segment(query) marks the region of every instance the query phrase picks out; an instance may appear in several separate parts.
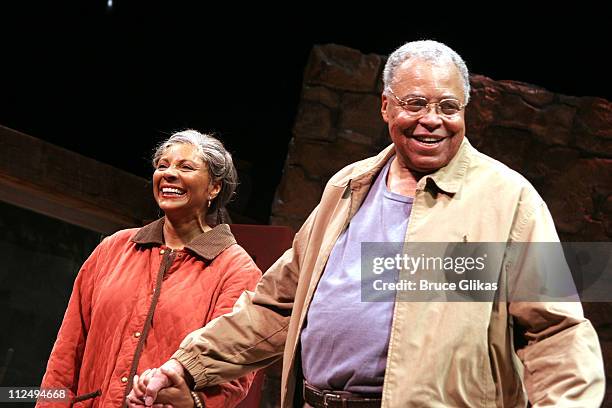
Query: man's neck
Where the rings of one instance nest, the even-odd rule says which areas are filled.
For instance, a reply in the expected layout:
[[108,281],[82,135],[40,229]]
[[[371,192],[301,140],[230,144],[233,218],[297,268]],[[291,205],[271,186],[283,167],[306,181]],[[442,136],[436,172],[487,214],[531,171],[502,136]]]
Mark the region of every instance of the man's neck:
[[400,165],[398,158],[396,156],[390,166],[386,182],[389,190],[394,193],[410,197],[414,197],[416,190],[416,186],[420,176],[408,169]]

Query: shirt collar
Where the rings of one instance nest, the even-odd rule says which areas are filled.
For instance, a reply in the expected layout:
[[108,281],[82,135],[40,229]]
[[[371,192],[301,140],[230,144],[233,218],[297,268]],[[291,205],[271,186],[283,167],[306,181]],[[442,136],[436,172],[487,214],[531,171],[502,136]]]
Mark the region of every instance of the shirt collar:
[[[199,235],[186,245],[185,248],[190,250],[206,260],[212,260],[230,246],[237,243],[228,224],[219,224],[212,229]],[[141,228],[134,236],[131,240],[137,244],[144,245],[151,244],[164,245],[163,232],[164,218],[161,218]]]

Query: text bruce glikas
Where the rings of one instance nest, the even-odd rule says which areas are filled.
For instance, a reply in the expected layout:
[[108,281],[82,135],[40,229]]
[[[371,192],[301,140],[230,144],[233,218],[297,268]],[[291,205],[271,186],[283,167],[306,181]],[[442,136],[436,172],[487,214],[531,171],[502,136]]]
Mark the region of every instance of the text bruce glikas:
[[[431,271],[435,270],[447,272],[453,272],[459,275],[472,271],[481,272],[485,269],[486,254],[478,257],[449,257],[427,257],[423,254],[415,257],[404,254],[397,254],[391,257],[374,257],[372,272],[377,276],[388,270],[405,270],[412,276],[418,271]],[[384,282],[380,280],[373,280],[373,290],[412,291],[457,291],[497,291],[497,282],[484,282],[478,279],[464,279],[458,282],[432,282],[426,279],[421,279],[417,282],[405,280],[395,282]]]

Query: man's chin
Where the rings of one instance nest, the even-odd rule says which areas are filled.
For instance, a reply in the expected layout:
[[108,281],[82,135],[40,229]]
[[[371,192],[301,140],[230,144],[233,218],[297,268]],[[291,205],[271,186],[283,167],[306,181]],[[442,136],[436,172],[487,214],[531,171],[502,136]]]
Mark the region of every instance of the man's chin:
[[422,176],[433,173],[443,167],[447,165],[449,161],[439,157],[426,157],[424,158],[419,158],[407,161],[407,167],[413,174]]

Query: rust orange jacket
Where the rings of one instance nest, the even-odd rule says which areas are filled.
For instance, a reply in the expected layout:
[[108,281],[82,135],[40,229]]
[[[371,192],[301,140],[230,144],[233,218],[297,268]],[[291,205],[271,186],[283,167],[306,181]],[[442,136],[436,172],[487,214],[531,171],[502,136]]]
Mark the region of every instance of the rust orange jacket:
[[[123,230],[103,240],[83,265],[76,279],[70,300],[42,382],[44,388],[67,387],[75,407],[121,407],[131,387],[131,376],[152,367],[157,367],[170,358],[185,336],[218,316],[230,312],[243,291],[253,289],[262,274],[248,254],[237,244],[227,224],[222,224],[196,238],[182,250],[172,250],[164,246],[162,232],[163,218],[140,229]],[[245,396],[254,375],[250,375],[209,389],[199,394],[207,407],[227,407],[235,405]],[[38,406],[68,406],[68,403],[39,402]]]

